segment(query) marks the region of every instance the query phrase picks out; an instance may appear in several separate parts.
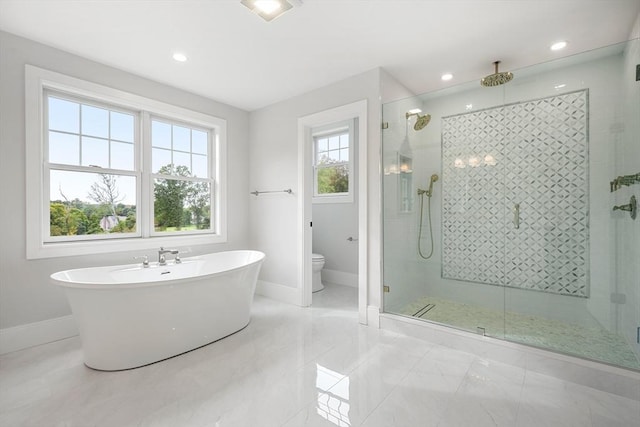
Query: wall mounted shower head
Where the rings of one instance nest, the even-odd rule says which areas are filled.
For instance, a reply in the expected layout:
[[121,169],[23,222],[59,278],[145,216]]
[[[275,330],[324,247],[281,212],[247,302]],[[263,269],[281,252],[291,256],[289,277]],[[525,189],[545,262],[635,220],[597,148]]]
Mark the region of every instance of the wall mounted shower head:
[[514,75],[510,72],[498,72],[498,66],[501,61],[494,61],[495,69],[494,74],[489,75],[482,78],[480,84],[486,87],[491,87],[501,85],[507,83],[513,79]]
[[407,112],[405,115],[407,120],[411,117],[413,116],[417,116],[417,118],[416,122],[413,127],[415,131],[417,131],[421,130],[428,125],[431,119],[431,115],[429,114],[421,115],[418,113],[411,113]]

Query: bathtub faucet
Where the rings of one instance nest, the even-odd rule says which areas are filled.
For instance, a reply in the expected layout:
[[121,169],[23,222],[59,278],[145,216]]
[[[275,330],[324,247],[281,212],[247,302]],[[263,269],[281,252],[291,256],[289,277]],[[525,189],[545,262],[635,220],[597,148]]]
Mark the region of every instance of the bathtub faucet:
[[181,262],[178,249],[164,249],[162,246],[158,252],[158,265],[159,265],[163,266],[167,264],[166,261],[165,254],[174,254],[175,256],[174,262],[177,264],[181,263]]

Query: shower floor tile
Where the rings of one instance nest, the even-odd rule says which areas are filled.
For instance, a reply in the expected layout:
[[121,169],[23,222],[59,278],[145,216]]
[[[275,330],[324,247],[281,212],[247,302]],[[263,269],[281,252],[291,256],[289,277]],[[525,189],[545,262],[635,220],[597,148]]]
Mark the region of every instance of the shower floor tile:
[[603,328],[589,327],[546,318],[512,312],[507,312],[504,316],[502,311],[431,297],[422,297],[404,307],[399,313],[470,331],[476,332],[478,327],[484,328],[486,335],[573,355],[634,369],[640,369],[640,363],[631,349],[622,337]]

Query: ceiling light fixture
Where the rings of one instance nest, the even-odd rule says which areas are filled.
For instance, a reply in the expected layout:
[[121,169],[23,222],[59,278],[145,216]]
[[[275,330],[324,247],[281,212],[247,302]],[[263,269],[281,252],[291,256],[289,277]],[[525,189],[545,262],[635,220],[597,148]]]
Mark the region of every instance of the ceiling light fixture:
[[444,81],[448,81],[452,79],[453,77],[454,76],[450,73],[446,73],[442,75],[441,78]]
[[173,59],[176,61],[181,62],[185,62],[187,59],[186,55],[185,55],[182,53],[177,52],[173,54]]
[[556,51],[564,49],[567,45],[568,43],[565,41],[559,41],[554,43],[550,46],[550,48],[551,50]]
[[293,7],[293,6],[288,0],[241,0],[241,3],[253,12],[261,17],[266,21],[270,21],[280,16]]

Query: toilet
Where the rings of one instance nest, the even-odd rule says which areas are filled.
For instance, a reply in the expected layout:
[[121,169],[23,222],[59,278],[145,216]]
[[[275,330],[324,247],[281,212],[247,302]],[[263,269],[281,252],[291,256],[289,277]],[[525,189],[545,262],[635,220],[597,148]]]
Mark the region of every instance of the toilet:
[[312,292],[316,292],[320,291],[325,288],[322,283],[321,272],[323,268],[325,263],[325,259],[323,255],[314,253],[312,256],[312,270],[313,274],[312,283]]

